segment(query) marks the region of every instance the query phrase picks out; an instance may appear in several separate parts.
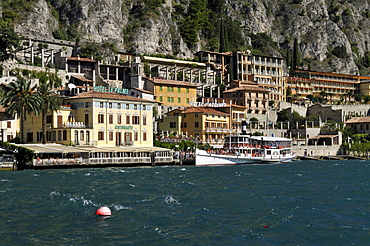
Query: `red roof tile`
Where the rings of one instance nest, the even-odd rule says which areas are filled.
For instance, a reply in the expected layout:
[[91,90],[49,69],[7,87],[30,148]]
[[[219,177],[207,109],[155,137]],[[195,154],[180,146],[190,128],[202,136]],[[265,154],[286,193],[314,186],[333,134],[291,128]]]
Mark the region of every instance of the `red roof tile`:
[[370,123],[370,117],[354,117],[350,119],[345,122],[346,124],[363,123]]
[[138,101],[143,102],[154,102],[152,101],[143,99],[126,95],[118,94],[119,93],[101,92],[93,91],[90,91],[79,94],[79,95],[68,98],[68,100],[71,99],[93,98],[107,99],[118,100]]
[[183,113],[202,113],[215,114],[226,115],[230,115],[227,113],[225,113],[217,110],[213,108],[203,107],[189,107],[184,109]]

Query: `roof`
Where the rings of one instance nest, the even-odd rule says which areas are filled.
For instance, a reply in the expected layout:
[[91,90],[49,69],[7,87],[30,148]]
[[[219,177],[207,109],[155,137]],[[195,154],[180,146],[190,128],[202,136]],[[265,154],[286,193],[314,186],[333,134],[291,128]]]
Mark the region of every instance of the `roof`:
[[145,61],[158,62],[169,64],[172,64],[187,65],[187,66],[192,64],[196,64],[197,66],[206,67],[206,65],[205,63],[201,63],[192,61],[179,60],[163,58],[153,57],[148,56],[144,56],[141,58]]
[[79,80],[82,81],[93,83],[93,80],[87,78],[83,76],[72,75],[71,77]]
[[230,56],[232,55],[232,51],[224,52],[218,52],[206,51],[202,50],[195,53],[197,54],[204,53],[209,54],[222,55],[226,56]]
[[255,139],[261,141],[261,140],[266,141],[292,141],[292,139],[288,138],[277,137],[261,136],[251,136],[250,139]]
[[182,113],[204,113],[213,114],[230,115],[227,113],[225,113],[217,110],[213,108],[207,107],[188,107],[190,108],[185,108]]
[[85,150],[70,146],[68,146],[57,144],[16,144],[19,146],[27,148],[34,151],[36,153],[73,153],[90,152]]
[[233,88],[225,91],[222,93],[227,93],[241,91],[256,91],[269,93],[269,91],[260,87],[256,85],[255,85],[244,84],[239,87]]
[[130,89],[136,90],[142,92],[142,93],[151,94],[153,95],[153,93],[149,91],[135,87],[133,87]]
[[89,153],[98,152],[143,152],[164,151],[170,151],[170,149],[163,148],[157,147],[107,147],[85,146],[69,146],[57,144],[16,144],[19,146],[27,148],[34,151],[36,153],[84,153],[91,152]]
[[333,138],[339,136],[337,135],[319,135],[315,136],[308,139],[316,139],[329,138]]
[[362,123],[370,123],[370,117],[354,117],[344,122],[347,124],[351,124]]
[[68,98],[68,100],[73,99],[93,98],[107,99],[118,100],[136,101],[143,102],[149,102],[153,103],[153,101],[143,99],[126,95],[124,95],[117,93],[104,92],[92,91],[87,91],[89,92],[84,92],[76,96],[75,96]]
[[77,57],[67,57],[68,60],[77,61],[91,62],[95,62],[96,61],[89,58]]
[[188,87],[192,87],[196,88],[197,86],[198,85],[194,85],[187,82],[181,81],[169,80],[154,78],[145,78],[148,79],[150,81],[151,81],[156,85],[170,85],[179,86]]

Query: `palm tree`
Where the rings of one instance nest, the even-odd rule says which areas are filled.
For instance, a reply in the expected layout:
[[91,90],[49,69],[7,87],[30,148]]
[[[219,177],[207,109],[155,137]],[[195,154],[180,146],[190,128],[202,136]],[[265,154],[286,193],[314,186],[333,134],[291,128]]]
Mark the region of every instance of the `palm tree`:
[[26,143],[24,132],[25,128],[25,122],[27,114],[34,113],[32,114],[38,115],[42,107],[43,102],[39,94],[36,90],[36,86],[31,87],[31,81],[26,81],[26,79],[20,76],[17,76],[17,80],[13,81],[6,85],[1,83],[1,87],[3,91],[3,96],[0,100],[0,104],[6,108],[6,113],[8,116],[15,117],[15,115],[18,115],[20,120],[20,143]]
[[42,124],[42,143],[45,144],[46,142],[46,126],[47,114],[50,110],[53,114],[54,111],[58,111],[60,108],[60,103],[58,94],[55,93],[54,88],[58,87],[61,83],[61,79],[55,74],[48,73],[43,76],[42,75],[39,81],[39,85],[37,88],[37,90],[43,102],[41,110]]

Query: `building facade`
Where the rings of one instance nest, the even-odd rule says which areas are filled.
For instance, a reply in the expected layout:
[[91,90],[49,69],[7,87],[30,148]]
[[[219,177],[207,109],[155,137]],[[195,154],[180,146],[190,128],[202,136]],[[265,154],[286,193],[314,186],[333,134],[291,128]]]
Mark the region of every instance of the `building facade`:
[[214,147],[219,148],[223,146],[224,139],[226,135],[230,134],[230,122],[229,113],[225,113],[221,111],[217,110],[213,108],[203,107],[191,107],[184,109],[176,109],[166,114],[162,121],[159,125],[159,130],[163,131],[172,132],[177,131],[181,134],[198,139],[202,143],[207,143]]
[[294,70],[295,77],[286,77],[286,87],[290,87],[293,95],[297,95],[303,97],[310,95],[317,96],[321,96],[323,91],[327,101],[331,102],[340,101],[344,103],[354,102],[353,95],[359,93],[365,95],[369,95],[369,87],[366,88],[366,85],[370,79],[368,76],[351,75],[335,73],[320,72],[304,70]]
[[[113,146],[126,146],[149,147],[153,145],[153,124],[152,116],[153,102],[146,100],[116,93],[105,92],[99,91],[90,91],[65,99],[64,104],[59,112],[50,113],[47,118],[47,132],[46,141],[51,142],[70,145]],[[42,141],[41,120],[40,116],[32,116],[27,118],[27,143],[38,143]]]
[[233,55],[232,69],[233,73],[233,79],[243,81],[251,81],[256,83],[262,88],[266,90],[270,91],[270,96],[271,100],[278,101],[285,101],[285,94],[284,69],[284,62],[282,58],[272,57],[265,56],[253,55],[249,53],[239,52],[234,52]]

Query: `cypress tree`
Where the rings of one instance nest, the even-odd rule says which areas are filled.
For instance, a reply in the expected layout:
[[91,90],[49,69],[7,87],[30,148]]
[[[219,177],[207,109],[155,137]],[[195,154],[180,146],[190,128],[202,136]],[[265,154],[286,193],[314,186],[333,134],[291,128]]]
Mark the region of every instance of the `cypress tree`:
[[294,39],[293,56],[292,67],[293,70],[297,68],[300,62],[300,58],[298,57],[300,57],[299,52],[298,42],[297,38]]
[[220,52],[224,52],[229,51],[229,48],[227,34],[226,32],[224,23],[223,18],[221,18],[220,23]]

